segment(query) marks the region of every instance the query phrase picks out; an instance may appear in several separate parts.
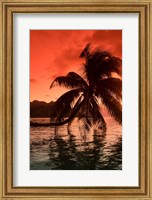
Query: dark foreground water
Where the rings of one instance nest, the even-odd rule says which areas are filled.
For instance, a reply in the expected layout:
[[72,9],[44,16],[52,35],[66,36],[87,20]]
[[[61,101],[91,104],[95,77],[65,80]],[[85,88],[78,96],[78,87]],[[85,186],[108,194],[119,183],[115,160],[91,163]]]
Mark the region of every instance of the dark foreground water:
[[[30,170],[122,170],[122,127],[111,118],[107,116],[106,121],[108,125],[106,133],[102,132],[98,127],[95,127],[88,132],[84,132],[81,130],[77,119],[76,118],[70,127],[65,125],[56,129],[52,127],[30,127]],[[43,118],[31,118],[31,122],[39,122],[44,123],[49,121],[49,119]]]

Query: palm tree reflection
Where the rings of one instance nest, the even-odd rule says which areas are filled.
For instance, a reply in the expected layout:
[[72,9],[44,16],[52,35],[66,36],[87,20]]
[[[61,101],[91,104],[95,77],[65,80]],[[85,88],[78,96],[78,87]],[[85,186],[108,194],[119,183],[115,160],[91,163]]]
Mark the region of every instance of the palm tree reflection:
[[[81,135],[81,138],[79,139],[70,132],[69,133],[66,137],[64,137],[58,134],[54,135],[54,138],[51,139],[49,149],[50,147],[50,154],[49,154],[51,162],[55,163],[55,167],[52,169],[67,170],[93,170],[97,169],[104,170],[108,170],[121,169],[121,138],[119,139],[117,143],[111,146],[111,152],[105,154],[105,150],[104,152],[106,142],[105,139],[106,134],[105,133],[98,130],[94,130],[93,132],[92,139],[91,141],[87,140],[87,137]],[[90,133],[83,133],[88,135]]]

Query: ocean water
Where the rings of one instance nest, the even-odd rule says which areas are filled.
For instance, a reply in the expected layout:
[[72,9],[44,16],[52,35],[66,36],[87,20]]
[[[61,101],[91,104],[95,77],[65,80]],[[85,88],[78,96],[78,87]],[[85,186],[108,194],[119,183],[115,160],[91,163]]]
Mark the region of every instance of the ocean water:
[[[104,132],[96,126],[89,131],[81,131],[79,122],[76,117],[73,122],[70,126],[66,125],[57,128],[51,127],[30,127],[30,170],[122,170],[122,127],[110,117],[105,118],[107,125],[107,130],[108,131]],[[49,122],[49,118],[31,118],[31,121],[34,122],[44,123]]]

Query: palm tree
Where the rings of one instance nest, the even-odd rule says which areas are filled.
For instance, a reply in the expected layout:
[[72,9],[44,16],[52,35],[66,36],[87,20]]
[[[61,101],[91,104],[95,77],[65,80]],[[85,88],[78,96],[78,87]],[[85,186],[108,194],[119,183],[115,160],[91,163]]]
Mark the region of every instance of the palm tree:
[[56,110],[56,118],[53,122],[52,119],[50,125],[54,126],[58,126],[63,125],[72,121],[76,115],[83,123],[83,128],[89,129],[92,125],[97,124],[102,125],[102,128],[106,129],[106,123],[101,113],[100,104],[104,105],[107,109],[112,117],[119,123],[122,124],[122,107],[121,103],[122,99],[122,82],[121,78],[122,72],[122,61],[117,57],[112,56],[109,52],[98,49],[93,50],[89,42],[79,56],[85,59],[85,63],[83,63],[83,68],[84,76],[82,77],[74,72],[70,72],[65,76],[60,76],[55,79],[51,84],[50,89],[55,86],[63,86],[71,90],[59,97],[55,104],[54,110]]

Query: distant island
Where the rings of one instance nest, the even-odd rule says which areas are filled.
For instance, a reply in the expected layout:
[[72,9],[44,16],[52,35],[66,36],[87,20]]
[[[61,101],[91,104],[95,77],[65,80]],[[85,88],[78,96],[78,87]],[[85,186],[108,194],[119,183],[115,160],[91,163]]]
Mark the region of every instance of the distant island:
[[43,101],[33,100],[35,101],[30,102],[30,117],[33,118],[49,118],[50,116],[55,117],[55,114],[51,113],[52,110],[54,106],[55,102],[51,101],[52,102],[47,103]]
[[[52,102],[46,103],[48,102],[35,100],[31,102],[30,103],[30,117],[33,118],[48,118],[52,117],[52,118],[56,117],[56,114],[54,109],[55,105],[56,102],[50,101]],[[101,111],[103,112],[103,116],[108,117],[109,115],[107,111],[105,110]],[[78,115],[79,114],[75,115],[78,116]]]

